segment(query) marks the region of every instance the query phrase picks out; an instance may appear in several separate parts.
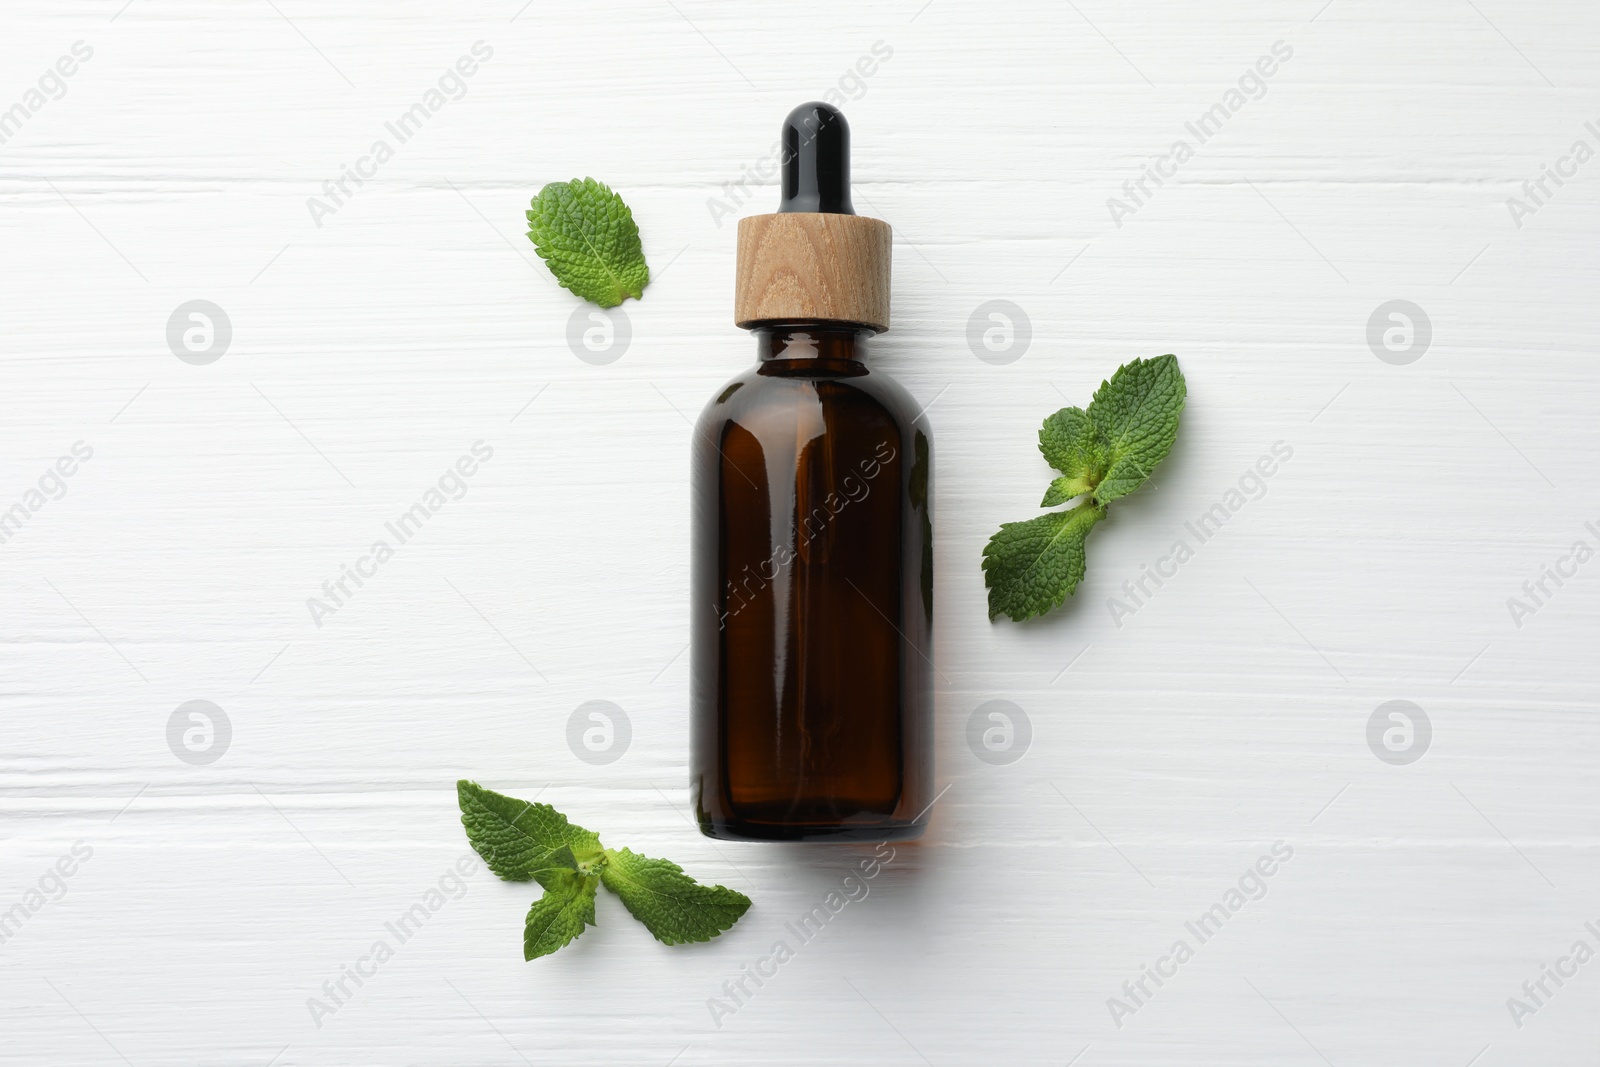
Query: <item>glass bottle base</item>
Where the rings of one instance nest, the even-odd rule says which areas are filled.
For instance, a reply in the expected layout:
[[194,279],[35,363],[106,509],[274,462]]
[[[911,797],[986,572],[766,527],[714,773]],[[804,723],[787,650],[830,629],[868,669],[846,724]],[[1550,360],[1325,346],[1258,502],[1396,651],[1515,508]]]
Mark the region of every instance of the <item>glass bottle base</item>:
[[858,842],[907,841],[920,838],[926,827],[926,822],[908,823],[902,822],[827,824],[768,823],[755,821],[716,819],[702,816],[698,826],[705,836],[721,840],[780,842],[847,843]]

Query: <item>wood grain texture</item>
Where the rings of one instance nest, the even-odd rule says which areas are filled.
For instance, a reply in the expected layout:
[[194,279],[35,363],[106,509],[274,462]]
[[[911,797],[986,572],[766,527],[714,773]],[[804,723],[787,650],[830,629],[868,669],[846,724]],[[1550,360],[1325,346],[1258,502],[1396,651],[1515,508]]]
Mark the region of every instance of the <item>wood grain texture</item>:
[[863,324],[881,333],[891,324],[892,232],[887,222],[865,216],[815,213],[768,213],[742,218],[738,225],[734,305],[736,325],[747,329],[761,322],[832,321]]
[[[0,946],[1,1065],[457,1065],[609,1060],[628,1064],[1525,1065],[1593,1064],[1600,962],[1588,961],[1516,1025],[1506,1003],[1600,924],[1599,562],[1574,563],[1574,542],[1599,547],[1600,161],[1576,162],[1575,141],[1600,148],[1599,12],[1580,1],[1018,2],[620,3],[15,0],[0,32],[0,111],[24,104],[0,147],[0,515],[36,490],[42,505],[0,547],[0,916],[38,890],[40,906]],[[857,209],[893,224],[895,323],[870,356],[926,404],[935,433],[939,800],[927,841],[907,848],[719,1027],[708,1005],[851,872],[866,849],[723,845],[698,838],[686,815],[687,460],[693,415],[753,354],[730,320],[736,217],[772,210],[778,189],[759,173],[789,108],[834,92],[851,122]],[[457,776],[552,802],[601,835],[750,894],[754,908],[709,945],[662,948],[604,896],[598,926],[558,956],[524,965],[518,944],[530,889],[475,874],[318,1027],[307,1008],[466,852],[453,801]],[[1065,610],[1026,626],[987,623],[978,554],[999,522],[1033,516],[1050,475],[1034,444],[1044,414],[1085,400],[1120,362],[1172,351],[1190,395],[1175,453],[1090,538],[1087,581]],[[523,234],[526,203],[545,182],[601,178],[630,202],[653,270],[644,299],[598,321],[554,283]],[[1119,1026],[1108,1008],[1281,840],[1294,855]],[[308,608],[432,489],[446,502],[318,624]],[[1410,766],[1380,761],[1366,740],[1372,713],[1399,698],[1430,717],[1431,747]],[[974,712],[1001,699],[1027,714],[1032,741],[1016,763],[985,764],[967,743]],[[213,763],[185,763],[168,744],[169,721],[195,699],[224,710],[232,739]],[[1385,362],[1368,342],[1369,320],[1395,299],[1424,309],[1432,339],[1413,363]],[[214,363],[177,359],[167,323],[193,299],[223,308],[233,336]],[[567,743],[574,712],[610,700],[632,724],[625,753],[596,766]],[[1203,542],[1187,529],[1220,502],[1230,519]],[[1278,441],[1293,452],[1258,483],[1248,477]],[[479,440],[493,456],[452,477]]]

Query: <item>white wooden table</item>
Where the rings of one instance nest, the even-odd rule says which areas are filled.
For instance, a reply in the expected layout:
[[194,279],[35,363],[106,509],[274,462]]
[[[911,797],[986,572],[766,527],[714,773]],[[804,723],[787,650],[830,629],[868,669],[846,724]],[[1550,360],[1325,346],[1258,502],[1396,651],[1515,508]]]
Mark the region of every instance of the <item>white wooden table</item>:
[[[1600,1056],[1600,792],[1596,632],[1599,541],[1600,277],[1600,13],[1576,0],[1238,3],[620,3],[15,0],[0,32],[0,513],[4,620],[0,706],[0,1064],[671,1064],[1580,1065]],[[753,353],[731,322],[733,218],[772,207],[771,144],[789,107],[832,92],[853,124],[857,207],[895,225],[895,324],[871,356],[929,406],[935,429],[939,780],[933,823],[804,943],[788,927],[829,897],[872,848],[743,846],[703,840],[687,820],[687,420]],[[1130,358],[1178,352],[1191,389],[1177,450],[1090,540],[1089,580],[1065,611],[1025,626],[987,621],[978,553],[998,522],[1031,517],[1050,475],[1033,444],[1038,423]],[[598,926],[558,956],[524,964],[520,922],[533,893],[469,865],[452,786],[459,776],[554,804],[613,844],[668,857],[756,902],[717,942],[668,950],[603,896]],[[613,184],[634,208],[655,278],[612,345],[532,254],[521,213],[541,184],[587,174]],[[614,704],[609,763],[568,742],[570,720],[589,701]],[[444,478],[439,507],[400,545],[385,531]],[[781,939],[794,957],[732,994]],[[389,925],[443,887],[403,941]]]

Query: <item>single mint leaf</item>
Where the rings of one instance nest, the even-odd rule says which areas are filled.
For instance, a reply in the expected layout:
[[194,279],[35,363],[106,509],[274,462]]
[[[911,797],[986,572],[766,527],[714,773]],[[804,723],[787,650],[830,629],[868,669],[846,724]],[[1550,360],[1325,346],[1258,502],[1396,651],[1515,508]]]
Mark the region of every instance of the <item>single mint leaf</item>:
[[1095,501],[1103,505],[1127,495],[1139,487],[1173,447],[1186,397],[1186,384],[1174,355],[1169,354],[1146,360],[1140,358],[1122,366],[1097,390],[1086,414],[1108,448],[1104,477],[1098,480],[1094,490]]
[[1041,502],[1040,507],[1053,507],[1066,502],[1076,497],[1092,491],[1093,486],[1086,486],[1076,479],[1064,476],[1052,481]]
[[583,933],[586,926],[595,926],[595,899],[600,879],[571,872],[560,872],[545,884],[545,894],[531,906],[526,919],[524,941],[524,959],[530,960],[556,952]]
[[549,805],[523,801],[488,790],[466,779],[457,783],[462,822],[472,846],[496,875],[510,881],[536,880],[548,889],[563,875],[576,872],[582,862],[591,861],[603,851],[596,834],[569,823],[566,817]]
[[625,849],[606,851],[607,863],[600,874],[605,886],[619,897],[628,911],[660,941],[669,945],[707,941],[731,927],[750,908],[751,900],[742,894],[722,886],[707,886],[696,882],[670,861],[642,856]]
[[1085,574],[1085,542],[1088,532],[1105,516],[1105,509],[1089,501],[1069,510],[1048,513],[1028,521],[1003,524],[984,549],[983,561],[990,619],[1003,614],[1018,622],[1042,614],[1060,605],[1075,589]]
[[1067,407],[1046,418],[1039,433],[1039,448],[1046,460],[1063,475],[1050,485],[1041,507],[1055,506],[1077,496],[1092,492],[1101,479],[1110,463],[1110,449],[1086,411],[1076,407]]
[[528,235],[560,285],[605,309],[619,304],[628,296],[639,299],[650,278],[637,227],[627,204],[604,183],[587,178],[545,185],[526,214],[529,225]]

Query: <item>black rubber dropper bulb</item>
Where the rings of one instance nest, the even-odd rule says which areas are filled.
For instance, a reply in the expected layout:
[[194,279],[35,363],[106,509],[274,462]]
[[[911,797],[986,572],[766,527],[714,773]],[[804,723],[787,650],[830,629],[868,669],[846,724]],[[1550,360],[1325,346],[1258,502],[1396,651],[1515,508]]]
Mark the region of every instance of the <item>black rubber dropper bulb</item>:
[[849,127],[841,112],[826,103],[812,102],[797,107],[787,116],[782,129],[783,165],[779,213],[805,212],[855,215],[851,199],[849,168]]

